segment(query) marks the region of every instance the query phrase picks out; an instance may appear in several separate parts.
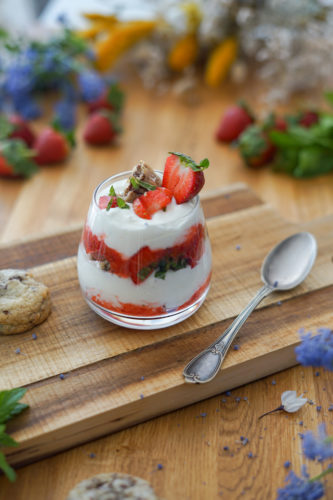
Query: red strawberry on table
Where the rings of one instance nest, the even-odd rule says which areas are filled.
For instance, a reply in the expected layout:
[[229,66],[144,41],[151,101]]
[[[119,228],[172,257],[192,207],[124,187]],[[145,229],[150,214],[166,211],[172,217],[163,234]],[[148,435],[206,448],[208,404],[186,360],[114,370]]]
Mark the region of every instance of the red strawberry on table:
[[13,126],[13,131],[9,135],[10,138],[22,139],[28,147],[32,147],[35,140],[35,135],[31,129],[26,121],[18,115],[11,115],[8,119],[9,123]]
[[163,175],[162,186],[171,190],[176,200],[177,204],[185,203],[197,195],[202,188],[205,182],[203,170],[209,167],[209,162],[207,158],[203,159],[198,165],[190,156],[180,153],[171,152],[166,161]]
[[135,199],[133,203],[133,210],[139,217],[147,219],[151,219],[153,214],[160,210],[164,208],[171,202],[172,198],[172,192],[168,189],[164,187],[159,187],[155,189],[146,192],[141,196]]
[[216,132],[216,139],[219,141],[228,143],[238,139],[239,135],[250,125],[255,121],[252,114],[244,103],[239,104],[228,108],[222,117],[220,123]]
[[254,168],[258,168],[270,163],[273,159],[277,148],[271,142],[266,132],[254,124],[242,133],[239,139],[239,149],[241,154],[247,165]]
[[124,98],[124,94],[117,84],[112,84],[109,88],[104,91],[98,98],[93,101],[88,102],[88,112],[91,113],[103,109],[112,110],[118,112],[120,112],[123,106]]
[[86,142],[92,145],[100,145],[107,144],[113,141],[118,133],[121,131],[117,123],[116,115],[112,113],[105,110],[97,111],[89,116],[84,128],[83,137]]
[[39,169],[33,160],[34,152],[27,148],[25,144],[20,140],[12,139],[0,142],[0,175],[8,177],[29,177]]
[[319,115],[317,112],[308,110],[302,113],[299,120],[299,125],[300,125],[306,128],[309,128],[315,124],[319,121]]
[[49,127],[42,130],[42,131],[38,136],[34,144],[34,148],[36,152],[36,162],[41,165],[59,163],[65,160],[69,154],[70,148],[69,143],[67,136],[51,127]]

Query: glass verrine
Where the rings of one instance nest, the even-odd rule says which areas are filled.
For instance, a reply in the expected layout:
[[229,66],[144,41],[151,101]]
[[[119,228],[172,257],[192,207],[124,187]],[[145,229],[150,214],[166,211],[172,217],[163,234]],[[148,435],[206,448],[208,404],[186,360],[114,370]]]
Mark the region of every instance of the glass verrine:
[[192,315],[202,304],[208,292],[211,276],[211,249],[200,201],[198,196],[185,203],[177,205],[174,199],[166,208],[155,213],[150,220],[136,216],[131,203],[128,208],[113,207],[108,210],[99,206],[100,197],[108,195],[111,185],[121,197],[132,172],[128,171],[112,176],[104,181],[96,188],[90,205],[79,248],[77,265],[80,285],[86,301],[95,312],[107,320],[122,326],[137,329],[153,329],[167,327],[182,321]]

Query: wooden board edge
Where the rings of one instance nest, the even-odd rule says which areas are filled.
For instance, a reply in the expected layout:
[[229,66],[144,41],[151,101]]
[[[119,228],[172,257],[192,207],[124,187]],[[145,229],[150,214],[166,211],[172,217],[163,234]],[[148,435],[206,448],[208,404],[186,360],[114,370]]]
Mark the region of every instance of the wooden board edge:
[[[78,423],[74,423],[62,428],[60,437],[58,430],[48,432],[40,438],[28,440],[17,449],[9,451],[6,455],[9,463],[16,467],[20,467],[79,445],[108,435],[144,422],[148,420],[215,396],[244,384],[244,374],[246,374],[246,384],[273,374],[298,364],[295,358],[294,346],[288,346],[257,358],[233,366],[223,370],[211,383],[207,392],[207,385],[194,385],[182,383],[171,389],[167,389],[141,400],[132,402],[120,408],[117,412],[113,410],[107,411],[97,416],[90,417]],[[156,413],[156,408],[160,409]]]

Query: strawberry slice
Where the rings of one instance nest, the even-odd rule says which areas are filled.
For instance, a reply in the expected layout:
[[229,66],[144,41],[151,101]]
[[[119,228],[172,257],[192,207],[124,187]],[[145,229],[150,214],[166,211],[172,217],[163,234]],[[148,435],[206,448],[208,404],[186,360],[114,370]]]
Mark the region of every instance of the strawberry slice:
[[148,191],[141,196],[135,199],[133,203],[133,208],[135,213],[140,217],[146,219],[151,219],[153,214],[160,210],[164,208],[171,202],[172,198],[172,193],[168,188],[159,187],[154,190]]
[[152,250],[147,246],[141,248],[138,252],[131,257],[129,264],[129,270],[132,281],[136,284],[140,284],[148,278],[156,268],[159,261],[163,257],[164,250]]
[[176,200],[177,204],[181,204],[187,202],[199,193],[203,186],[205,181],[203,172],[209,165],[208,159],[204,159],[199,164],[195,163],[193,159],[188,156],[181,153],[177,153],[171,152],[165,163],[162,186],[171,190]]
[[103,195],[105,196],[101,196],[98,201],[98,205],[100,209],[106,209],[109,205],[109,203],[112,197],[112,201],[110,205],[110,208],[114,208],[118,206],[117,201],[117,197],[114,196],[110,197],[112,196]]

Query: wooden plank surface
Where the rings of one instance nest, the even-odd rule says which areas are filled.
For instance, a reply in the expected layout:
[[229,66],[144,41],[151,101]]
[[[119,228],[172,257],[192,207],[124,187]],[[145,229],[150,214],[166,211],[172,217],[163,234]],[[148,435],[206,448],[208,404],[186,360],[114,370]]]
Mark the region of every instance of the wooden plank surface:
[[[57,241],[64,241],[65,250],[54,244],[54,237],[41,239],[41,247],[48,256],[49,247],[52,262],[32,268],[33,274],[50,287],[53,303],[53,312],[48,321],[34,329],[38,337],[37,341],[32,340],[31,332],[15,336],[5,336],[0,339],[1,351],[4,355],[0,362],[2,382],[6,387],[28,386],[28,397],[32,410],[15,420],[11,427],[14,437],[22,444],[18,450],[9,450],[8,456],[12,463],[20,465],[156,416],[238,386],[295,364],[294,348],[299,341],[297,327],[302,319],[304,328],[312,328],[320,321],[327,324],[331,316],[331,303],[329,297],[333,290],[333,277],[330,250],[333,245],[333,235],[323,231],[319,220],[313,229],[319,244],[318,258],[313,271],[306,281],[293,291],[277,294],[266,300],[254,314],[239,338],[242,347],[241,352],[231,351],[220,374],[212,383],[201,386],[190,386],[183,381],[182,369],[186,362],[224,330],[231,320],[248,302],[260,285],[260,265],[266,253],[278,241],[298,229],[273,212],[271,207],[261,203],[242,186],[237,186],[229,192],[215,193],[203,201],[206,213],[210,216],[207,223],[212,244],[214,273],[211,290],[204,306],[193,316],[183,323],[161,331],[135,332],[109,324],[97,316],[86,306],[79,289],[76,271],[76,257],[66,257],[66,252],[71,253],[78,235],[76,230],[57,236]],[[25,258],[31,265],[39,240],[32,240],[30,249],[28,241],[13,246],[12,255],[17,260]],[[3,249],[5,259],[12,248],[8,246]],[[95,394],[91,400],[85,400],[85,394]],[[233,199],[233,212],[226,203]],[[61,373],[66,375],[64,382],[58,378]],[[282,298],[284,307],[276,305]],[[21,351],[19,357],[15,351],[19,346]],[[58,251],[60,259],[54,260]]]
[[[333,402],[332,373],[310,368],[295,367],[232,391],[230,398],[220,395],[46,459],[19,469],[16,483],[12,484],[0,476],[0,500],[65,500],[68,492],[78,481],[102,472],[117,471],[138,475],[150,481],[159,495],[166,500],[202,500],[223,498],[229,500],[260,500],[275,499],[277,487],[283,486],[287,472],[282,464],[288,459],[298,474],[302,463],[300,432],[316,429],[318,423],[325,422],[329,433],[333,434],[332,413],[327,410]],[[213,137],[216,125],[224,109],[242,96],[258,110],[256,103],[261,97],[261,85],[247,81],[245,89],[226,84],[217,91],[202,92],[202,101],[198,107],[187,109],[171,95],[155,96],[142,90],[136,81],[129,85],[124,120],[125,132],[117,147],[95,149],[85,146],[79,141],[78,148],[65,166],[46,168],[29,182],[0,179],[0,239],[6,245],[15,240],[59,232],[82,225],[94,187],[104,178],[132,165],[140,157],[145,158],[155,166],[163,163],[165,152],[175,147],[199,158],[209,156],[213,168],[207,170],[205,191],[240,181],[248,183],[259,197],[268,202],[289,220],[305,222],[333,213],[333,188],[332,175],[306,180],[295,180],[283,175],[275,175],[268,170],[254,171],[244,168],[235,150],[216,143]],[[306,406],[298,413],[291,415],[275,414],[258,421],[258,415],[279,405],[281,392],[291,389],[304,394],[316,404]],[[314,315],[313,327],[333,326],[333,318],[324,326],[312,307],[309,314]],[[328,477],[326,484],[326,500],[333,498],[333,477]],[[315,475],[323,469],[323,465],[310,463],[310,475]],[[321,219],[321,227],[328,233],[332,232],[331,217],[326,217],[326,226]],[[313,96],[306,102],[301,95],[299,100],[303,106],[313,107]],[[45,252],[40,253],[43,263],[37,259],[31,266],[48,262]],[[24,267],[24,250],[16,262],[17,267]],[[240,436],[249,437],[249,444],[241,447]],[[316,221],[308,223],[306,227],[313,231],[316,225]],[[292,112],[295,108],[292,102],[285,109]],[[297,329],[303,326],[304,318],[300,317]],[[249,450],[255,455],[253,459],[248,458]],[[84,400],[90,399],[90,394],[83,394]],[[157,464],[163,464],[163,470],[157,470]],[[71,243],[73,255],[77,244]]]

